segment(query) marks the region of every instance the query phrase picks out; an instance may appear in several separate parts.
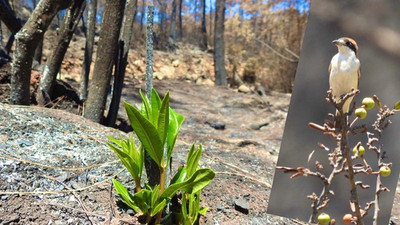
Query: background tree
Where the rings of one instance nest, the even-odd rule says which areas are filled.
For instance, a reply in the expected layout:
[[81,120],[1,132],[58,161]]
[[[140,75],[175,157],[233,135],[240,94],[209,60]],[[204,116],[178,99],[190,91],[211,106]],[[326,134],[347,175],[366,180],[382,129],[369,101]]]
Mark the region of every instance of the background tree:
[[202,50],[206,50],[208,48],[207,41],[206,21],[206,0],[202,0],[202,9],[201,26],[201,32],[200,43],[200,47]]
[[[146,83],[145,89],[145,93],[148,99],[151,99],[151,91],[153,87],[153,52],[154,48],[153,43],[153,33],[154,11],[154,7],[152,3],[148,7],[147,15],[146,34],[146,75],[145,79]],[[149,154],[145,150],[145,167],[149,185],[153,187],[160,182],[160,178],[159,167],[155,161],[151,158]],[[166,172],[167,179],[169,175],[169,169]],[[168,184],[168,180],[164,183]]]
[[29,90],[30,82],[31,70],[34,52],[40,40],[50,24],[52,20],[59,10],[67,8],[70,5],[71,1],[59,0],[41,0],[24,26],[15,36],[16,41],[16,45],[13,59],[12,68],[10,99],[11,104],[29,105],[30,101],[30,88]]
[[95,65],[93,71],[93,75],[85,108],[84,117],[99,123],[103,122],[104,112],[106,105],[106,100],[112,72],[115,56],[118,51],[118,42],[123,16],[124,9],[126,1],[124,0],[106,0],[105,2],[104,13],[96,57]]
[[[33,64],[40,65],[41,63],[43,48],[43,37],[39,42],[37,47],[35,51]],[[31,3],[32,1],[33,11],[36,8],[37,2],[36,0],[32,0]],[[35,68],[35,65],[34,66]]]
[[97,0],[90,0],[89,6],[88,8],[87,31],[85,45],[85,49],[83,63],[82,73],[79,94],[80,92],[80,100],[84,102],[87,98],[87,89],[89,80],[90,68],[92,60],[93,50],[94,46],[94,42],[96,27],[97,4]]
[[146,3],[145,5],[145,0],[141,0],[142,2],[141,10],[140,19],[140,31],[144,30],[143,29],[143,25],[145,16],[145,9]]
[[137,0],[127,0],[126,6],[124,14],[124,20],[122,26],[119,43],[119,49],[117,54],[117,58],[115,68],[114,80],[112,97],[106,121],[106,126],[113,126],[117,118],[122,91],[125,74],[130,46],[133,29],[133,24],[136,18]]
[[2,50],[3,45],[2,47],[3,39],[3,33],[1,19],[0,21],[0,47]]
[[179,9],[178,13],[179,23],[179,35],[178,33],[179,38],[182,38],[183,36],[183,32],[182,17],[182,5],[184,0],[179,0]]
[[176,4],[176,0],[173,0],[172,3],[171,23],[170,28],[169,39],[168,37],[167,47],[170,51],[174,51],[176,47],[175,48],[176,36],[176,10],[177,6]]
[[10,4],[9,4],[8,0],[0,0],[0,19],[10,31],[12,34],[9,38],[9,39],[5,48],[7,54],[11,51],[11,47],[14,40],[14,36],[22,27],[22,23],[17,17],[15,13],[12,9]]
[[225,60],[224,37],[224,33],[225,11],[225,0],[216,0],[216,10],[215,19],[214,42],[214,57],[215,79],[215,83],[216,85],[227,86],[226,70],[225,65]]
[[42,78],[41,76],[39,87],[37,94],[37,99],[38,103],[44,105],[50,102],[53,98],[53,93],[57,75],[59,73],[62,62],[76,28],[82,15],[86,5],[86,0],[73,0],[72,4],[67,10],[60,28],[58,32],[57,43],[51,55],[47,61],[43,71]]

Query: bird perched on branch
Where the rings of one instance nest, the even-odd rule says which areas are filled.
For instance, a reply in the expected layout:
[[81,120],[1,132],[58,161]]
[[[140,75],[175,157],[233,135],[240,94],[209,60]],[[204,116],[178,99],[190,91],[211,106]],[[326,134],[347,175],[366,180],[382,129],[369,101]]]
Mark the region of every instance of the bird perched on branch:
[[[331,42],[337,46],[338,50],[337,54],[333,56],[329,68],[330,77],[329,78],[329,84],[336,102],[338,102],[343,95],[352,91],[352,89],[358,89],[359,82],[360,76],[360,62],[358,58],[358,48],[357,43],[352,39],[347,37],[343,37]],[[349,97],[346,101],[343,106],[343,112],[348,114],[353,97]]]

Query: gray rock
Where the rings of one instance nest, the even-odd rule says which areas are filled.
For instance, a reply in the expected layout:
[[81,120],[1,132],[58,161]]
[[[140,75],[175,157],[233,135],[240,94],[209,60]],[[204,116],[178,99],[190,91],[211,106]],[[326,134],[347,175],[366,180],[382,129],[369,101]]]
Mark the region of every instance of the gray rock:
[[135,214],[134,210],[130,209],[129,209],[125,212],[128,212],[126,213],[132,216]]
[[238,198],[240,199],[236,199],[234,203],[235,207],[235,210],[245,214],[248,214],[249,212],[249,206],[247,202],[242,198]]

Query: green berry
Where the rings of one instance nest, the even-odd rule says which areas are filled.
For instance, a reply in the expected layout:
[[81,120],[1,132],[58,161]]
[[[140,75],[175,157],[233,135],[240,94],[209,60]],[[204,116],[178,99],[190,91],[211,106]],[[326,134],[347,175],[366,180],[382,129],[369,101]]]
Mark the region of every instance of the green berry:
[[321,224],[326,225],[324,224],[329,224],[330,220],[330,218],[329,214],[323,213],[321,213],[318,217],[318,222]]
[[386,177],[390,175],[391,174],[391,170],[390,168],[386,166],[382,166],[381,168],[380,166],[380,174],[381,176]]
[[[361,144],[358,150],[358,155],[359,157],[363,156],[365,152],[365,149]],[[357,149],[355,146],[352,151],[354,155],[357,153]]]
[[367,111],[363,108],[358,108],[355,110],[355,114],[359,119],[363,119],[366,118],[367,114]]
[[369,97],[367,97],[363,99],[362,102],[362,103],[365,107],[365,109],[369,110],[373,108],[374,108],[375,104],[375,100],[374,102],[373,98]]

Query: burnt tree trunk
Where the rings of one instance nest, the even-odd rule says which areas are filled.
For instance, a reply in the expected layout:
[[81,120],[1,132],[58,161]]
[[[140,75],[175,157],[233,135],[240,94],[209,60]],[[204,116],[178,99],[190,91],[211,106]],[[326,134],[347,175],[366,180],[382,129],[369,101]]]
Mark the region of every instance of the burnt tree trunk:
[[202,11],[201,28],[201,33],[200,48],[203,50],[207,50],[208,46],[207,43],[207,39],[206,22],[206,0],[202,0]]
[[80,100],[84,102],[87,98],[87,92],[88,84],[89,80],[90,68],[92,61],[93,50],[94,46],[94,42],[96,27],[97,2],[97,0],[90,0],[88,11],[87,30],[86,40],[85,45],[84,59],[83,61],[81,81],[80,88]]
[[11,104],[29,105],[30,101],[30,82],[31,70],[34,52],[40,40],[50,24],[52,20],[59,10],[67,8],[70,5],[71,1],[61,0],[41,0],[24,26],[15,36],[16,44],[12,66],[12,69],[10,99]]
[[[146,75],[145,79],[146,83],[145,89],[145,93],[148,99],[152,98],[151,97],[151,90],[153,86],[153,48],[154,50],[153,43],[153,28],[154,6],[149,4],[147,15],[147,23],[146,46]],[[151,158],[145,150],[145,168],[148,180],[149,186],[153,187],[160,182],[160,173],[158,165]]]
[[0,0],[0,19],[14,35],[16,33],[22,28],[22,24],[21,22],[17,17],[15,13],[12,9],[8,1],[9,0]]
[[178,15],[179,21],[179,35],[178,33],[179,38],[183,38],[183,29],[182,25],[183,27],[182,22],[182,5],[184,0],[179,0],[179,8],[178,13],[179,17]]
[[123,16],[126,0],[106,0],[105,5],[104,13],[96,57],[92,81],[89,90],[88,99],[87,99],[84,113],[84,117],[99,123],[103,122],[104,112],[106,105],[106,100],[114,62],[114,58],[118,50],[118,42]]
[[36,50],[35,48],[34,58],[33,56],[34,63],[35,61],[37,65],[40,65],[41,63],[43,48],[43,39],[45,38],[41,38],[41,39],[38,44]]
[[[43,42],[44,38],[42,38],[39,42],[39,43],[35,51],[34,58],[34,64],[38,65],[42,64],[41,63],[43,48]],[[32,0],[33,9],[35,9],[37,4],[36,0]],[[32,67],[35,68],[35,65]]]
[[115,69],[113,89],[112,97],[106,121],[106,126],[113,126],[115,123],[117,118],[122,91],[124,78],[126,69],[130,44],[131,39],[133,31],[133,24],[136,17],[137,0],[127,0],[127,2],[124,14],[124,19],[121,30],[119,45],[119,51],[117,57],[118,57],[116,62]]
[[143,26],[145,14],[145,9],[146,3],[145,5],[145,0],[142,0],[142,5],[141,9],[142,9],[140,17],[140,31],[143,31]]
[[0,19],[0,49],[4,48],[3,47],[3,36],[2,23]]
[[176,48],[176,12],[176,0],[173,0],[172,5],[171,21],[170,32],[167,44],[167,48],[171,51],[174,51]]
[[210,43],[212,40],[212,20],[213,22],[212,15],[213,9],[212,0],[210,0],[209,6],[210,6],[209,25],[209,29]]
[[0,19],[4,24],[10,31],[12,33],[6,45],[4,50],[5,50],[7,54],[9,54],[13,43],[15,34],[22,28],[22,23],[17,17],[15,13],[12,9],[8,1],[9,0],[0,0]]
[[214,59],[215,79],[215,83],[216,85],[227,86],[226,72],[225,65],[225,61],[224,38],[224,28],[225,6],[225,0],[216,0],[216,10],[215,19],[214,42]]
[[37,95],[37,99],[38,103],[43,105],[49,103],[53,98],[53,94],[56,78],[59,71],[66,52],[76,28],[83,13],[86,4],[86,0],[73,0],[72,4],[68,9],[65,15],[62,23],[60,28],[58,32],[58,38],[56,46],[52,54],[47,61],[44,67],[43,73],[41,78]]

